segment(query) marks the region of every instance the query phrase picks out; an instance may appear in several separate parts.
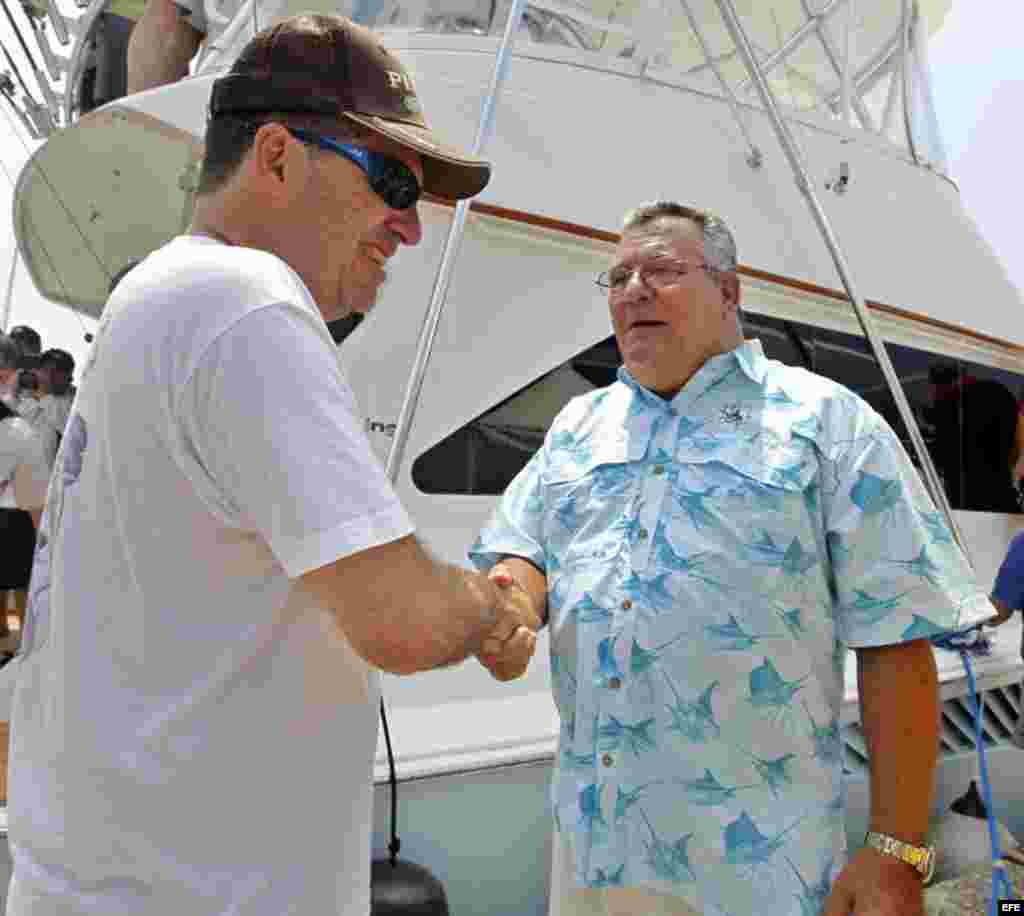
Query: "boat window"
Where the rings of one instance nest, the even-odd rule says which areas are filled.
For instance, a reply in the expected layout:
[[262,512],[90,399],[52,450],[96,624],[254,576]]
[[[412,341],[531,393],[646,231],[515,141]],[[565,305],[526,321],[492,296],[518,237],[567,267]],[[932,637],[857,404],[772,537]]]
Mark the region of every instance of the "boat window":
[[[887,344],[889,355],[954,509],[1015,513],[1020,511],[1011,473],[1018,456],[1017,433],[1020,401],[1024,398],[1024,375],[948,357],[911,347]],[[422,492],[438,494],[499,495],[539,447],[552,420],[572,397],[614,383],[621,360],[615,340],[611,337],[586,349],[445,438],[416,459],[411,470],[414,483]],[[760,339],[767,357],[806,368],[836,381],[863,397],[890,423],[916,465],[912,443],[868,343],[855,335],[747,312],[745,324],[746,337]]]
[[[741,20],[780,104],[797,111],[813,112],[906,148],[917,163],[945,172],[948,166],[933,105],[927,58],[927,41],[942,25],[950,5],[944,0],[918,0],[907,4],[906,18],[901,3],[875,4],[868,11],[851,0],[762,0],[742,6]],[[559,48],[592,66],[733,99],[740,105],[760,107],[759,98],[715,4],[687,0],[666,4],[647,0],[530,0],[524,11],[514,53],[559,58]],[[512,0],[354,0],[349,15],[385,33],[391,28],[497,39],[503,33]]]

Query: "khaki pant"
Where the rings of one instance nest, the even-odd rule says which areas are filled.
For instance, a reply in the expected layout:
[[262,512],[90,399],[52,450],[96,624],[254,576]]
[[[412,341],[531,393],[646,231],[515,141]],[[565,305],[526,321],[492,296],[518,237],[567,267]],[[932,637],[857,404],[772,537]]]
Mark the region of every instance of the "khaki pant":
[[698,912],[681,899],[640,888],[620,888],[616,887],[597,889],[575,887],[573,861],[571,851],[561,836],[556,832],[553,836],[550,898],[548,916],[701,916]]

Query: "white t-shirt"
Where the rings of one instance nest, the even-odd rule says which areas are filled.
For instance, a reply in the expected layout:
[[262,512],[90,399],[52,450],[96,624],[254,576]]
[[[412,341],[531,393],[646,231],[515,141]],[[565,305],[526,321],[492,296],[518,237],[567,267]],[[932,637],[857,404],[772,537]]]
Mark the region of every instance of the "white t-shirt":
[[283,916],[368,916],[372,769],[377,730],[378,675],[351,648],[330,614],[290,579],[413,530],[367,441],[326,325],[298,275],[273,255],[184,235],[151,255],[118,286],[106,309],[60,450],[41,535],[13,701],[9,810],[13,870],[8,916]]
[[35,510],[41,508],[45,501],[50,469],[45,456],[45,448],[41,437],[26,420],[20,417],[9,417],[0,422],[0,508],[18,508]]

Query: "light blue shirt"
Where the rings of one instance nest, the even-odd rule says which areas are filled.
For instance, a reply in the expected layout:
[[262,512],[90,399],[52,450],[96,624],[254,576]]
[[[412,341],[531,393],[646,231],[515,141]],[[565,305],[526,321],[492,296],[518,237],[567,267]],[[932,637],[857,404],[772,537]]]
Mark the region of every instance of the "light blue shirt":
[[551,795],[556,826],[573,851],[580,886],[638,886],[678,895],[709,913],[808,916],[819,912],[846,857],[839,720],[846,649],[914,640],[991,617],[991,608],[892,429],[865,401],[828,379],[766,359],[757,340],[709,360],[670,402],[641,387],[623,368],[615,385],[572,400],[555,420],[541,449],[513,481],[469,556],[483,570],[503,555],[523,556],[547,576],[553,691],[562,724]]

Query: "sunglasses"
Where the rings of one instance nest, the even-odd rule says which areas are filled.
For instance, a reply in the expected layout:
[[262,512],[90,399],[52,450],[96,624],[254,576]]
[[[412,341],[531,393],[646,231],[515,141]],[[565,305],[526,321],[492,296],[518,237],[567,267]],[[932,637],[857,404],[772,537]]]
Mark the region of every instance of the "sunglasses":
[[391,156],[353,144],[342,143],[304,129],[287,127],[288,131],[299,140],[339,154],[357,166],[366,176],[371,189],[392,209],[405,210],[416,204],[422,192],[420,183],[415,174],[405,163]]

